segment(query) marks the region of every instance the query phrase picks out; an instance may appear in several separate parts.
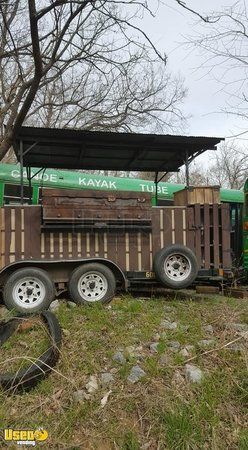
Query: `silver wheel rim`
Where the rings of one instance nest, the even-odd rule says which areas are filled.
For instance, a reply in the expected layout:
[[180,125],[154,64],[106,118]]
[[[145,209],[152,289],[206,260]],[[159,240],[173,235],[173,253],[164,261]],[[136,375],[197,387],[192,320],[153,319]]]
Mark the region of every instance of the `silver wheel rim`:
[[102,300],[105,295],[107,291],[108,287],[108,283],[106,277],[102,273],[94,271],[90,271],[92,272],[87,272],[81,276],[78,282],[78,290],[81,296],[85,301],[90,302],[96,302]]
[[46,293],[46,289],[44,283],[38,278],[29,276],[31,277],[26,277],[15,283],[13,290],[13,296],[15,303],[23,308],[28,309],[41,304],[45,297]]
[[177,281],[183,281],[188,278],[191,272],[191,263],[189,259],[189,258],[184,255],[177,253],[173,254],[171,254],[165,259],[164,266],[165,273],[169,279]]

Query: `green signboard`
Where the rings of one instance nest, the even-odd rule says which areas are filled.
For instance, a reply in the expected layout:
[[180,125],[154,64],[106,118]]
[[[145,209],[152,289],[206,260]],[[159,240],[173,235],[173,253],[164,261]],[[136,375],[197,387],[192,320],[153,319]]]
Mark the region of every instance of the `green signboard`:
[[[35,186],[59,188],[90,189],[117,191],[124,191],[145,192],[155,196],[155,185],[153,181],[148,181],[137,178],[117,177],[98,175],[75,171],[57,170],[47,169],[36,174],[39,169],[35,168],[31,172],[34,176],[32,180],[32,185]],[[20,184],[20,165],[0,164],[0,183]],[[173,194],[186,186],[180,184],[174,184],[166,182],[160,182],[158,186],[158,198],[168,200],[173,200]],[[228,202],[243,203],[244,199],[244,195],[242,191],[221,189],[221,201]],[[27,174],[24,169],[24,181],[27,185]]]

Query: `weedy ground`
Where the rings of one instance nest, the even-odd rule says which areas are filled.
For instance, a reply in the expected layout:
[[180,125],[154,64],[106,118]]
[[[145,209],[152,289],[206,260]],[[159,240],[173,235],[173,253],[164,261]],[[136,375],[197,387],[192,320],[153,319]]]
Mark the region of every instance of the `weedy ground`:
[[[110,450],[169,449],[174,450],[209,449],[214,450],[233,449],[248,450],[247,414],[248,410],[248,382],[247,371],[248,365],[247,340],[229,327],[230,323],[248,323],[248,313],[247,300],[240,300],[218,296],[202,296],[192,293],[147,299],[128,297],[116,298],[109,306],[69,307],[64,300],[56,312],[63,330],[63,341],[60,360],[52,374],[31,391],[20,395],[8,395],[0,392],[0,428],[29,429],[46,428],[50,438],[42,445],[48,449],[81,449]],[[44,351],[47,337],[38,332],[36,323],[33,328],[14,335],[1,350],[0,371],[16,367],[16,361],[11,359],[15,356],[36,356]],[[73,398],[73,392],[84,390],[91,374],[98,377],[98,389],[78,404]],[[201,384],[192,384],[184,379],[186,362],[196,365],[204,372],[204,378]],[[214,352],[199,347],[199,341],[206,338],[205,325],[213,325]],[[131,368],[138,363],[147,375],[134,385],[127,381]],[[182,348],[186,345],[194,345],[194,352],[187,358],[169,348],[171,341],[178,341]],[[110,387],[101,387],[100,378],[102,372],[111,372],[115,380]],[[162,320],[177,321],[178,327],[174,330],[160,330]],[[119,349],[126,357],[126,364],[120,365],[111,358]],[[228,343],[240,344],[245,341],[243,351],[230,351]],[[131,346],[139,349],[141,356],[130,355],[126,350]],[[149,345],[158,340],[158,353],[151,353]],[[0,448],[17,448],[1,441],[3,434],[0,438]],[[109,397],[103,408],[100,401],[108,391]],[[168,357],[166,362],[161,363],[163,354]]]

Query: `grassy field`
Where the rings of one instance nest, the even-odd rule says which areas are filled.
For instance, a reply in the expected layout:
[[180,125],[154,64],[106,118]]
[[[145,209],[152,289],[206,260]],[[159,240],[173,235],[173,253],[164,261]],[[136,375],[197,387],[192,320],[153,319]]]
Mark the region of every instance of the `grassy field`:
[[[248,400],[248,344],[247,335],[232,327],[233,323],[248,323],[247,300],[238,300],[219,296],[207,297],[189,293],[185,295],[181,293],[164,297],[149,299],[127,297],[117,298],[107,307],[69,307],[63,301],[56,312],[63,330],[63,342],[60,360],[55,371],[28,394],[8,396],[0,392],[0,428],[34,429],[44,427],[49,433],[48,440],[43,444],[46,449],[146,450],[151,449],[215,449],[248,450],[247,412]],[[36,327],[31,331],[25,331],[14,337],[0,351],[1,372],[9,357],[25,355],[35,356],[43,350],[45,335],[39,340]],[[193,364],[203,371],[203,380],[199,384],[188,381],[185,377],[185,363]],[[138,364],[147,374],[134,385],[127,380],[133,366]],[[87,392],[86,385],[92,375],[97,377],[98,387],[93,393]],[[111,385],[101,385],[101,374],[105,372],[111,373],[113,378]],[[113,356],[117,351],[121,351],[126,360],[122,365],[114,361]],[[171,330],[163,329],[162,324],[165,320],[177,323],[176,329]],[[179,352],[188,345],[188,356],[184,356]],[[157,352],[151,351],[150,344],[157,342]],[[206,330],[206,325],[213,325],[213,334]],[[205,347],[199,342],[204,339],[211,340]],[[74,395],[78,390],[82,391],[78,402]],[[0,436],[0,449],[7,447]],[[106,405],[100,402],[107,393]]]

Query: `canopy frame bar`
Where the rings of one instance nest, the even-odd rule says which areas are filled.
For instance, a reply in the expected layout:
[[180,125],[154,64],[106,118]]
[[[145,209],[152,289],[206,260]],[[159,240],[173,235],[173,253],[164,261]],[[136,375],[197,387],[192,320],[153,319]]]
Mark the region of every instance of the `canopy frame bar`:
[[[185,165],[186,186],[189,187],[190,178],[189,167],[192,161],[207,150],[216,150],[216,145],[224,138],[168,135],[106,132],[93,132],[82,130],[21,127],[20,131],[13,144],[14,150],[20,162],[21,201],[22,205],[24,201],[24,165],[27,169],[30,201],[31,203],[32,186],[31,181],[33,177],[46,168],[97,170],[133,171],[140,172],[146,171],[155,173],[155,191],[156,205],[158,198],[158,183],[170,172],[177,172],[181,166]],[[31,170],[34,166],[40,169],[32,176]],[[163,176],[159,178],[159,172],[164,172]]]

